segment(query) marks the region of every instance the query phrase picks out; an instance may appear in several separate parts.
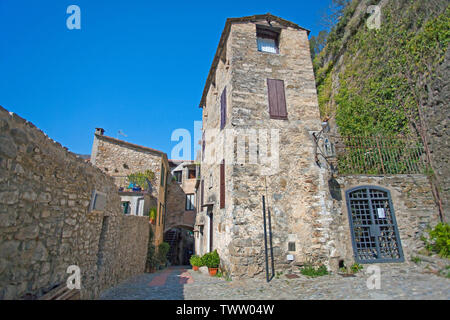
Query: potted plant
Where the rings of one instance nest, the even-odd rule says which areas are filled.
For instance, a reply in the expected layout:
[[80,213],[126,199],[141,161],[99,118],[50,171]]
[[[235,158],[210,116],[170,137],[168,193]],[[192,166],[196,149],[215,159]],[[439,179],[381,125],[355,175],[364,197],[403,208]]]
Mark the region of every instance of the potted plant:
[[154,206],[153,208],[151,208],[149,212],[150,222],[151,224],[155,224],[156,218],[157,210]]
[[208,268],[209,273],[211,276],[215,276],[217,274],[218,268],[220,264],[220,259],[216,249],[215,251],[205,254],[205,256],[206,256],[204,260],[205,264]]
[[198,271],[200,266],[202,266],[202,258],[200,256],[196,255],[192,255],[190,258],[190,262],[192,266],[194,271]]

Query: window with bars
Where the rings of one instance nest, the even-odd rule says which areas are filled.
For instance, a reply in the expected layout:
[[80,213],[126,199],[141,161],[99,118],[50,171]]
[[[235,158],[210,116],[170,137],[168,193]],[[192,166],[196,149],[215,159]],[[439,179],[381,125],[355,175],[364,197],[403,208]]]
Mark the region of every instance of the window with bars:
[[396,220],[390,194],[388,190],[373,186],[355,188],[346,192],[346,197],[352,236],[353,247],[356,261],[360,263],[389,262],[402,262],[404,259]]

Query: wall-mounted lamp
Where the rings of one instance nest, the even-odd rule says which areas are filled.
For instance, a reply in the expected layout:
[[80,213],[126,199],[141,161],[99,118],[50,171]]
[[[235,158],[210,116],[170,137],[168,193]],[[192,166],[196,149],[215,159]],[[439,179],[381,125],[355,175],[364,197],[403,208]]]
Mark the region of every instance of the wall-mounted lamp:
[[321,125],[322,127],[322,132],[327,133],[330,131],[330,127],[328,121],[323,121]]

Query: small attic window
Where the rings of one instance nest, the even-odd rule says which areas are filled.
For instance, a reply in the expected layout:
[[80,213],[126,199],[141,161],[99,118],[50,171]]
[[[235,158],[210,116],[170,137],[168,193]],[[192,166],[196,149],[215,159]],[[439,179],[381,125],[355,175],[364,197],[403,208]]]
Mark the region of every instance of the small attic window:
[[259,26],[256,26],[258,51],[278,54],[279,52],[279,38],[280,32],[276,29]]

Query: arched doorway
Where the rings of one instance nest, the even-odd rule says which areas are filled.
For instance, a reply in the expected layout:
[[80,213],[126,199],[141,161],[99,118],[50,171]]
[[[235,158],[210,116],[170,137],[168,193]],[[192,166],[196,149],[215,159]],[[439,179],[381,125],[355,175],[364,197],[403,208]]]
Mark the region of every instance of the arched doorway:
[[346,198],[354,253],[356,262],[361,263],[402,262],[404,259],[397,224],[391,198],[390,192],[383,188],[375,186],[362,186],[351,189],[346,192]]
[[164,236],[164,241],[170,244],[170,249],[168,255],[168,259],[171,265],[188,265],[190,256],[194,253],[194,238],[193,231],[191,227],[181,226],[176,226],[178,227],[173,227],[165,231]]

